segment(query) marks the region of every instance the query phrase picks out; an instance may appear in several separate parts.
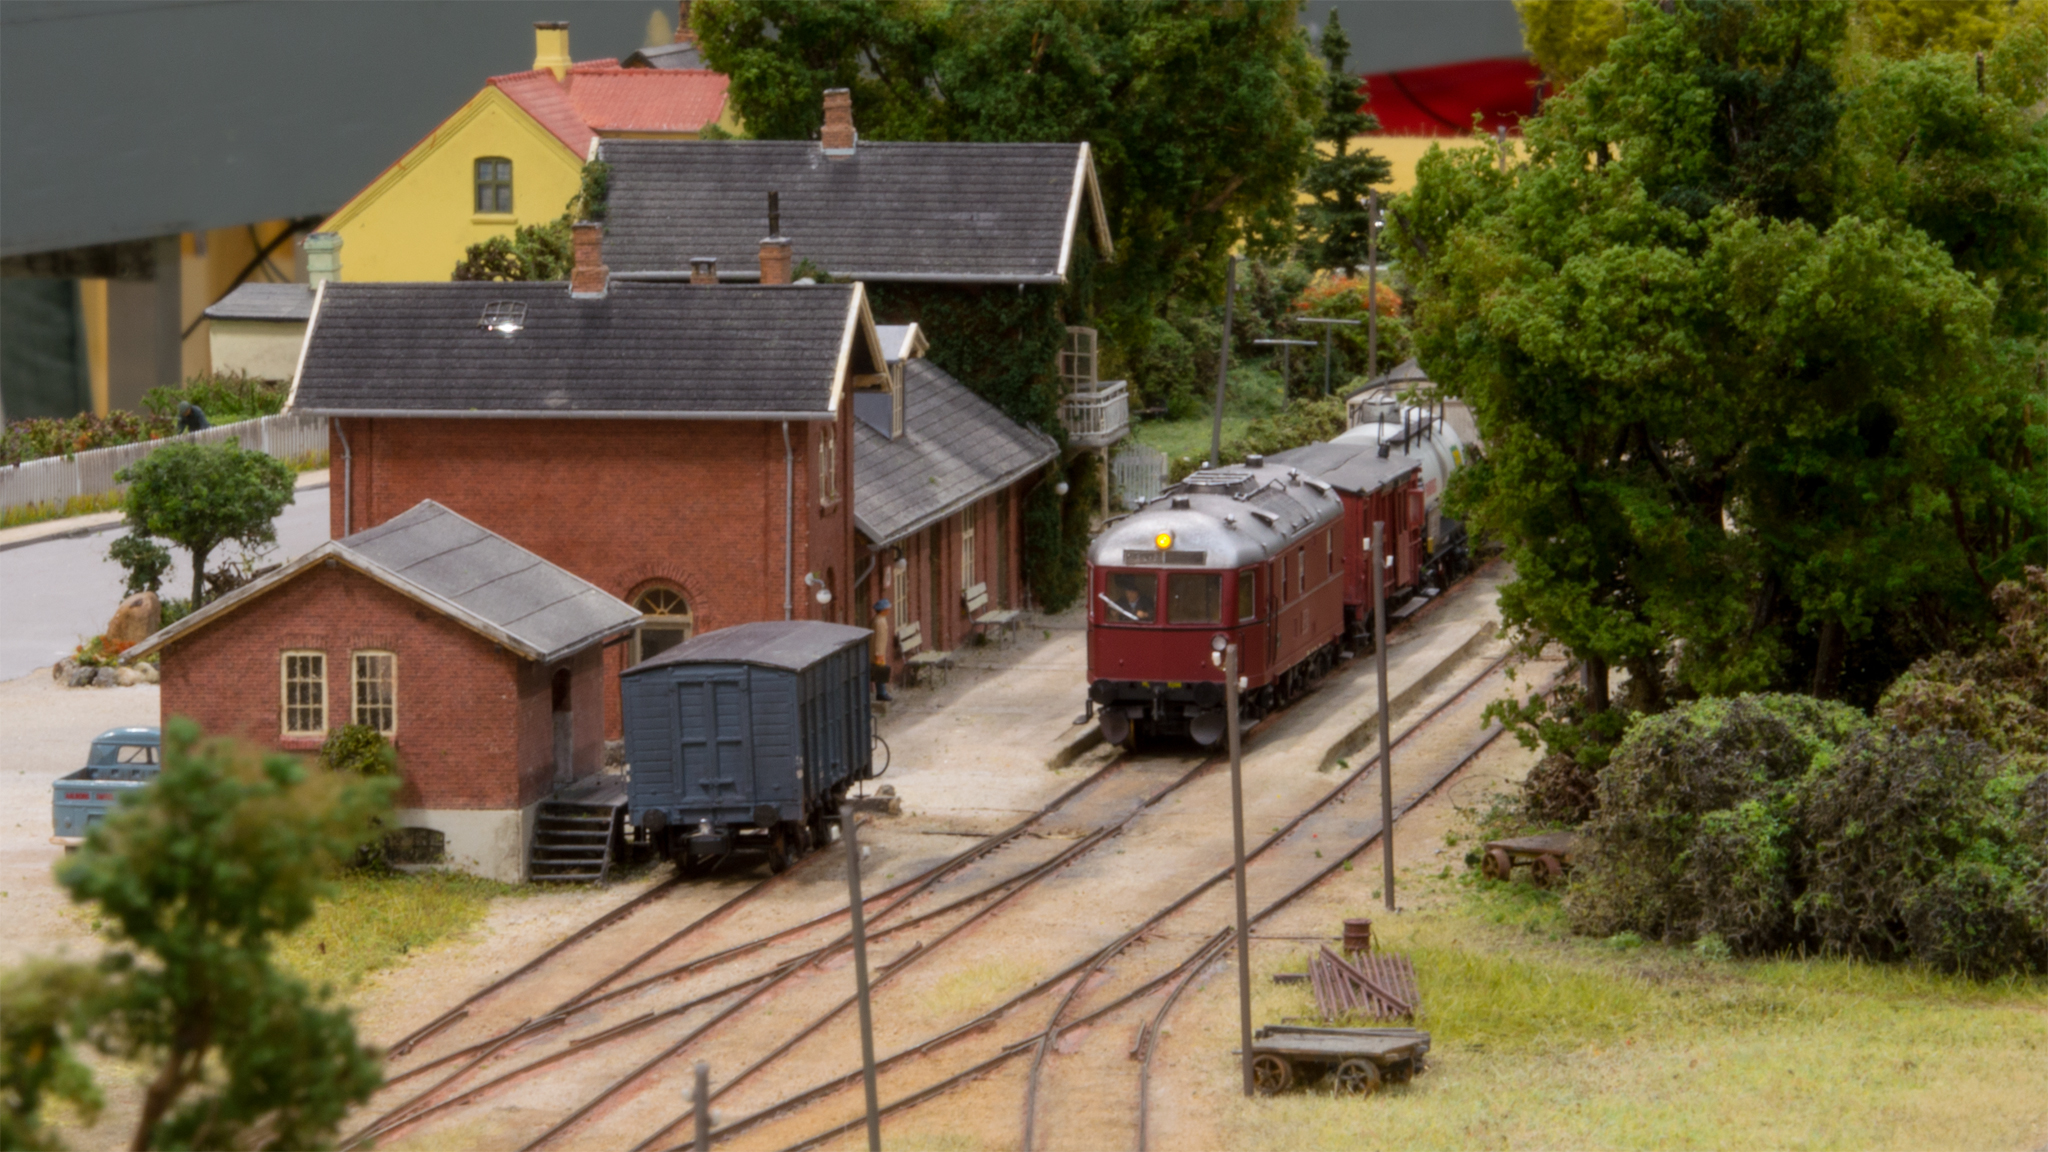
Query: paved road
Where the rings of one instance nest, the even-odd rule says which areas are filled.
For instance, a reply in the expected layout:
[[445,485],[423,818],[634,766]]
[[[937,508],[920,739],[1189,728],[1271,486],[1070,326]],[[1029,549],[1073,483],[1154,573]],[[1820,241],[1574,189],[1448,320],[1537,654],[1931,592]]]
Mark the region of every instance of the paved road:
[[[121,599],[125,572],[106,557],[107,548],[122,530],[118,526],[79,537],[61,537],[0,552],[0,681],[11,680],[49,665],[101,630]],[[329,488],[301,489],[277,521],[279,544],[271,560],[293,559],[328,539]],[[165,583],[166,595],[184,595],[190,580],[183,550],[172,549],[177,562]]]

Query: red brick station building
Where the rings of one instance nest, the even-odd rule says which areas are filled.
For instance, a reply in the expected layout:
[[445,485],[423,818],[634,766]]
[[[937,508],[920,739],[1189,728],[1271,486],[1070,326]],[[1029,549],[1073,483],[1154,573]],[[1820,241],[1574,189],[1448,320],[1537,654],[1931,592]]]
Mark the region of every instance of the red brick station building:
[[[492,877],[524,880],[537,807],[552,793],[602,769],[604,740],[619,733],[618,672],[692,634],[752,621],[800,618],[864,625],[877,595],[895,601],[893,664],[930,663],[1021,603],[1022,499],[1060,453],[1052,437],[1016,424],[928,361],[917,324],[876,325],[864,279],[928,280],[947,291],[1059,282],[1076,241],[1107,246],[1086,145],[855,145],[850,126],[817,142],[630,142],[644,160],[673,143],[707,181],[681,215],[633,213],[634,165],[615,164],[609,229],[578,224],[570,283],[322,283],[288,406],[330,421],[331,541],[158,633],[137,650],[162,654],[162,711],[287,749],[310,750],[341,724],[365,723],[389,734],[406,778],[399,823],[439,833],[451,864]],[[834,283],[790,283],[797,259],[830,271]],[[780,189],[782,236],[769,231],[763,184]],[[613,247],[637,251],[635,273],[606,267]],[[743,228],[754,237],[744,258],[733,253]]]

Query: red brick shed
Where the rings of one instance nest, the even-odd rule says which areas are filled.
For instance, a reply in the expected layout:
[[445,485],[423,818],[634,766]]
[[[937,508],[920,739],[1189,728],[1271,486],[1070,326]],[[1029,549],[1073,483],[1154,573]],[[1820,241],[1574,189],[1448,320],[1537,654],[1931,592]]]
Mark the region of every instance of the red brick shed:
[[601,589],[428,499],[373,528],[325,544],[149,637],[131,655],[161,654],[161,713],[193,717],[208,732],[236,735],[288,751],[313,752],[332,731],[351,722],[385,732],[401,759],[400,825],[439,832],[450,864],[496,879],[523,881],[536,808],[550,793],[603,767],[603,645],[632,631],[641,613]]

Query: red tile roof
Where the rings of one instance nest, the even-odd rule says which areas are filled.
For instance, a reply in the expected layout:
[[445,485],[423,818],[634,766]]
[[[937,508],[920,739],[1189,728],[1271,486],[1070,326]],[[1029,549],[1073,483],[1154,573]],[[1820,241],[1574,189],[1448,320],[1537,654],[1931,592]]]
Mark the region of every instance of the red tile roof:
[[1536,108],[1535,86],[1542,79],[1540,70],[1530,61],[1520,57],[1477,60],[1366,76],[1363,83],[1370,99],[1363,109],[1378,117],[1383,133],[1398,135],[1461,136],[1471,132],[1473,112],[1481,113],[1483,130],[1489,132],[1502,125],[1519,132],[1520,121]]
[[588,155],[591,142],[596,135],[627,132],[692,133],[717,120],[725,108],[728,77],[705,69],[624,69],[611,59],[575,63],[561,82],[545,69],[491,77],[489,83],[504,92],[580,157]]

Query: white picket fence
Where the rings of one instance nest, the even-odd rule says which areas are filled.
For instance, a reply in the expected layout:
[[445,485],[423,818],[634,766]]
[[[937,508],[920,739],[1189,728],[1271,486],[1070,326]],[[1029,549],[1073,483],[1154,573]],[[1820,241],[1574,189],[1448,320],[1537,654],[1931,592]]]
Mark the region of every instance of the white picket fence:
[[285,414],[238,422],[162,439],[84,451],[69,456],[49,457],[0,468],[0,510],[45,503],[61,503],[69,499],[113,491],[125,487],[115,481],[114,474],[164,445],[183,442],[207,444],[235,440],[244,448],[287,459],[329,450],[326,418]]
[[1111,469],[1116,490],[1126,508],[1135,508],[1139,499],[1155,499],[1162,493],[1168,468],[1168,459],[1165,453],[1138,442],[1129,442],[1117,450],[1111,457]]

